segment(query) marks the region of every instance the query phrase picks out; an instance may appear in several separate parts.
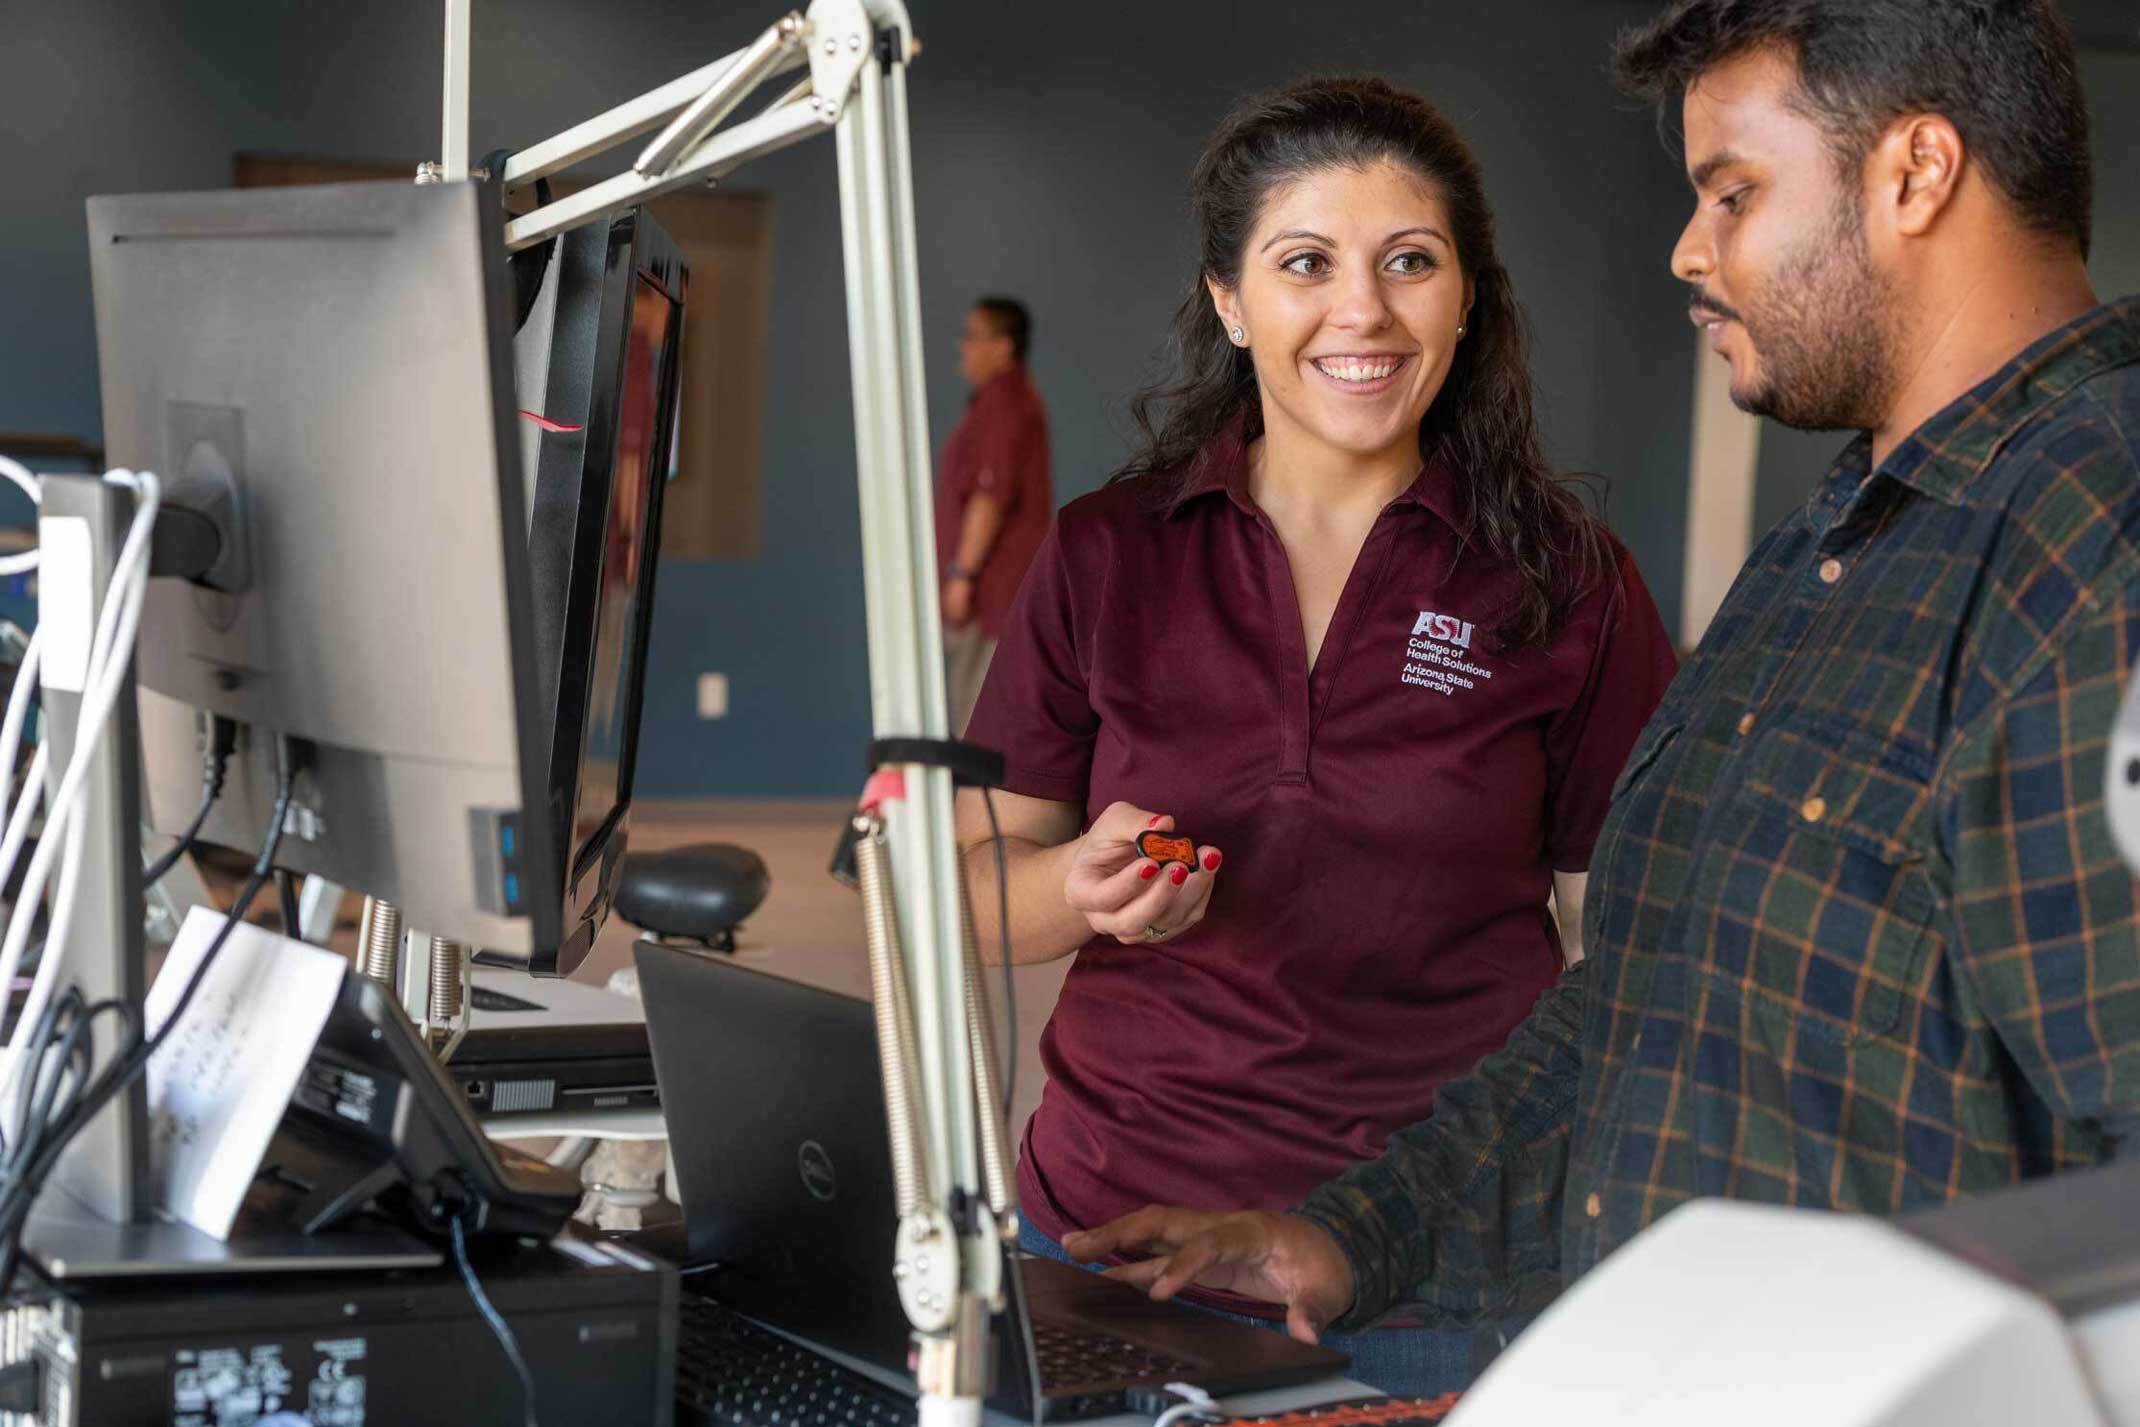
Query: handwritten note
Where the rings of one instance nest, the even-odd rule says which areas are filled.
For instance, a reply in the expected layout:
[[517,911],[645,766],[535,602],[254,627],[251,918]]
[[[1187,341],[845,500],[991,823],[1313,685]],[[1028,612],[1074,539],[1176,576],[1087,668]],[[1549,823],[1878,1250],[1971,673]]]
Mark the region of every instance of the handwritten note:
[[[341,956],[248,924],[238,924],[232,931],[176,1028],[150,1061],[148,1076],[152,1158],[162,1206],[168,1213],[221,1240],[225,1238],[338,996],[347,965]],[[146,1001],[146,1020],[152,1033],[162,1026],[227,918],[197,906],[191,910]]]

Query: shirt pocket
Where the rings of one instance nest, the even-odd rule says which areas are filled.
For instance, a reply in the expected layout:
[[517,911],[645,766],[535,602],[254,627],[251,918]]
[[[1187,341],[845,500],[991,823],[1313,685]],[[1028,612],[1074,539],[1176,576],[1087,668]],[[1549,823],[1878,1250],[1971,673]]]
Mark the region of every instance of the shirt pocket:
[[1919,979],[1938,905],[1920,841],[1927,815],[1929,773],[1869,732],[1771,728],[1711,811],[1688,932],[1703,981],[1757,1019],[1805,1041],[1850,1045],[1894,1034]]

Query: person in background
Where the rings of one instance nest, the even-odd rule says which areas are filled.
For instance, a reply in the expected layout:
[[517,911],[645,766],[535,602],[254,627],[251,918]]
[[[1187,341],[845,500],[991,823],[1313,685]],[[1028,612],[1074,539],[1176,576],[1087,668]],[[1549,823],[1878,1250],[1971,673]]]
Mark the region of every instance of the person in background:
[[1032,321],[1024,304],[1005,296],[984,296],[968,312],[960,344],[961,373],[972,390],[967,410],[949,439],[941,463],[936,514],[951,734],[958,737],[970,718],[1014,596],[1049,527],[1053,509],[1046,410],[1027,368]]
[[2099,304],[2088,275],[2092,193],[2087,111],[2071,36],[2053,0],[1680,0],[1619,48],[1622,81],[1681,114],[1694,211],[1670,259],[1696,323],[1728,364],[1734,402],[1794,428],[1855,432],[1805,505],[1761,542],[1635,748],[1592,858],[1585,959],[1473,1075],[1443,1086],[1430,1117],[1393,1135],[1383,1156],[1305,1194],[1291,1213],[1145,1209],[1064,1245],[1080,1257],[1151,1253],[1127,1273],[1162,1297],[1194,1281],[1287,1306],[1293,1332],[1356,1331],[1393,1311],[1447,1323],[1541,1305],[1674,1207],[1700,1195],[1888,1215],[2122,1157],[2140,1126],[2140,884],[2119,854],[2104,807],[2109,736],[2140,647],[2140,298]]
[[[1544,452],[1534,417],[1527,323],[1497,249],[1483,177],[1461,135],[1427,100],[1372,78],[1313,80],[1244,101],[1213,137],[1190,182],[1200,257],[1171,336],[1176,369],[1136,404],[1145,439],[1110,485],[1065,507],[1021,590],[968,736],[1006,755],[1001,814],[1013,960],[1074,959],[1040,1046],[1049,1081],[1021,1144],[1019,1194],[1026,1248],[1061,1257],[1057,1239],[1156,1198],[1281,1208],[1428,1112],[1434,1089],[1495,1049],[1580,949],[1583,885],[1613,780],[1676,666],[1675,654],[1633,560]],[[1354,1377],[1393,1392],[1432,1394],[1462,1385],[1505,1326],[1444,1332],[1415,1322],[1346,1339]],[[998,946],[995,848],[979,796],[960,796],[959,832],[983,948]],[[1138,834],[1179,830],[1191,844],[1161,858],[1141,854]],[[1202,1306],[1252,1316],[1258,1306],[1210,1295]]]

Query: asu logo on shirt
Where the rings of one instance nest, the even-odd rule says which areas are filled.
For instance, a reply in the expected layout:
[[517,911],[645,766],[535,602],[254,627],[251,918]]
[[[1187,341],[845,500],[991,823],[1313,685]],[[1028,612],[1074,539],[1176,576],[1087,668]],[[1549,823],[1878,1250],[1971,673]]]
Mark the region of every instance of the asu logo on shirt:
[[1420,611],[1407,644],[1401,682],[1447,696],[1476,689],[1481,681],[1493,679],[1493,672],[1472,661],[1469,654],[1476,628],[1471,622],[1433,611]]
[[1422,636],[1452,644],[1460,648],[1469,649],[1473,641],[1474,625],[1451,616],[1431,611],[1421,611],[1411,632],[1415,638]]

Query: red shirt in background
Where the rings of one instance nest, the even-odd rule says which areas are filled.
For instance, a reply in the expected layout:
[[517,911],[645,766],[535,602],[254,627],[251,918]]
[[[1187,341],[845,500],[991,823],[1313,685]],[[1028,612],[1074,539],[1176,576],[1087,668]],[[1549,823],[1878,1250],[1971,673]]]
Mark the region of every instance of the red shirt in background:
[[1428,1117],[1435,1089],[1498,1047],[1563,967],[1548,904],[1554,870],[1584,871],[1617,774],[1677,666],[1675,653],[1631,558],[1609,541],[1610,569],[1549,646],[1497,653],[1488,629],[1519,589],[1514,570],[1461,538],[1461,478],[1435,462],[1377,518],[1349,577],[1311,676],[1288,562],[1275,529],[1249,498],[1244,447],[1228,436],[1197,460],[1189,494],[1165,506],[1145,481],[1112,485],[1064,508],[1013,609],[967,737],[1006,754],[1010,792],[1079,805],[1088,821],[1116,799],[1175,816],[1182,833],[1221,848],[1226,859],[1204,921],[1160,944],[1126,945],[1098,936],[1078,952],[1041,1045],[1049,1082],[1021,1145],[1021,1210],[1049,1236],[1094,1226],[1148,1203],[1277,1210],[1382,1149],[1391,1132]]
[[975,620],[989,638],[1001,638],[1016,592],[1047,533],[1053,510],[1047,419],[1041,399],[1022,364],[994,378],[974,391],[966,411],[946,445],[940,468],[936,510],[936,533],[941,577],[955,557],[967,501],[975,494],[987,494],[1004,503],[1004,525],[976,574],[974,598]]

